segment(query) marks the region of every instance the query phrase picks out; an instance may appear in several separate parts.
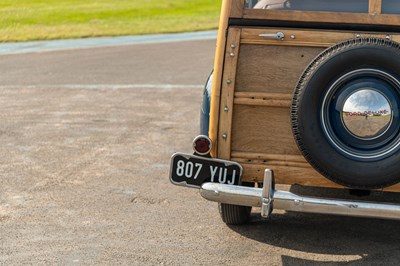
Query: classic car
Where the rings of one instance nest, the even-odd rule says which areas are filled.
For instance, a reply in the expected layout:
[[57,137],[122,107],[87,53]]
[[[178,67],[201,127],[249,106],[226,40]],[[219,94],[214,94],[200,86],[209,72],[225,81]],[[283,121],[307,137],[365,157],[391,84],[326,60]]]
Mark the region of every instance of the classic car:
[[218,202],[222,220],[229,225],[247,223],[252,207],[261,207],[261,216],[269,217],[273,209],[302,212],[396,219],[400,219],[400,204],[390,203],[306,196],[275,188],[275,184],[294,185],[329,188],[367,195],[373,191],[400,192],[400,2],[391,0],[223,0],[214,69],[205,87],[201,116],[200,135],[194,138],[193,144],[194,154],[176,153],[171,158],[170,181],[177,185],[198,188],[205,199]]

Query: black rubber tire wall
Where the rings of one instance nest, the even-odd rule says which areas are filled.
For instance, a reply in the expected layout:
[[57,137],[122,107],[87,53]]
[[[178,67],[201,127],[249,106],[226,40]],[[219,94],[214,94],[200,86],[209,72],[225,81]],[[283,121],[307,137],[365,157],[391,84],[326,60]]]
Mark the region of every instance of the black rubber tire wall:
[[233,205],[231,204],[219,203],[219,210],[221,218],[222,218],[223,222],[229,225],[242,225],[248,222],[251,212],[252,207]]

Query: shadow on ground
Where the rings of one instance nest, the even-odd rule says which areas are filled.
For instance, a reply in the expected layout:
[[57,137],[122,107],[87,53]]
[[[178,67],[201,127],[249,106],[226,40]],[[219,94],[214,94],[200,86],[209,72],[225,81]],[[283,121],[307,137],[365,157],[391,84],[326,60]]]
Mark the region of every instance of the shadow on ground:
[[[383,265],[397,265],[400,260],[400,241],[399,221],[391,220],[376,219],[300,213],[279,211],[275,211],[268,220],[262,219],[256,209],[252,214],[250,223],[244,226],[229,226],[232,230],[250,239],[279,248],[288,249],[288,254],[282,253],[282,265],[289,265]],[[345,197],[346,191],[342,191],[342,198],[349,198],[361,200],[371,200],[395,202],[399,200],[393,193],[376,193],[367,197],[360,197],[348,195]],[[317,190],[307,191],[300,187],[296,187],[290,191],[298,194],[316,196],[320,195],[322,191]],[[336,193],[330,195],[333,191],[326,189],[322,192],[331,197]],[[310,261],[310,255],[316,258]]]

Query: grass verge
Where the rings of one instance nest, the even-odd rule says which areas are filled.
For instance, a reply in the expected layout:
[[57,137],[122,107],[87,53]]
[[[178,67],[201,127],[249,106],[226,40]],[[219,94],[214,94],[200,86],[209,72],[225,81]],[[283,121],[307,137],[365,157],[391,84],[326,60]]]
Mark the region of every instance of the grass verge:
[[194,31],[213,29],[217,28],[221,0],[141,0],[49,0],[1,0],[0,5],[0,42],[20,41],[53,39],[76,38],[102,36],[132,35]]

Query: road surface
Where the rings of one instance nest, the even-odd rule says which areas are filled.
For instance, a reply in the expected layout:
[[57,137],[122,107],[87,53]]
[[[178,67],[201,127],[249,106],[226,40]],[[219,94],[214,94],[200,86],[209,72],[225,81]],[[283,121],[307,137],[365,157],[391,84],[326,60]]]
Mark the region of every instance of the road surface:
[[175,151],[190,152],[191,141],[198,131],[199,108],[203,85],[212,67],[215,40],[195,41],[96,48],[0,56],[0,265],[232,265],[397,265],[400,260],[400,239],[399,222],[395,221],[276,212],[270,220],[261,220],[257,209],[253,212],[249,226],[225,226],[219,217],[216,204],[203,200],[195,189],[187,189],[171,185],[168,179],[169,157]]

